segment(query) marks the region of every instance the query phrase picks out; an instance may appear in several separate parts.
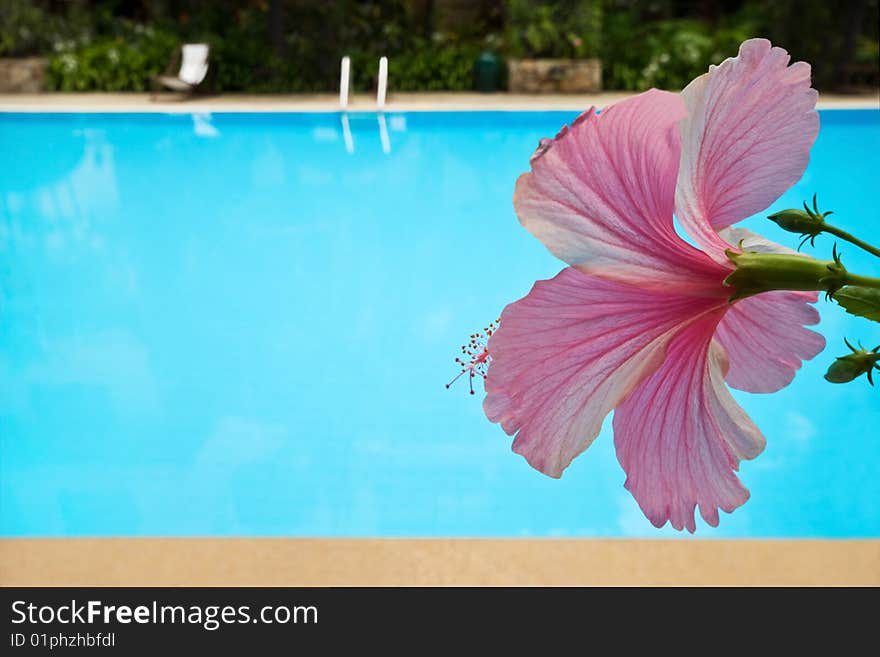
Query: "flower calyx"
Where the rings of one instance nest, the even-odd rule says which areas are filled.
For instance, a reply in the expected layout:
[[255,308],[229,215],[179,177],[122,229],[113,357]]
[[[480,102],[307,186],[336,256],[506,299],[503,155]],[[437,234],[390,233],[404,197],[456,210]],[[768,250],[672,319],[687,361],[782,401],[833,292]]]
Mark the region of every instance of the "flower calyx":
[[775,290],[824,291],[828,298],[849,282],[848,273],[835,246],[832,260],[819,260],[802,255],[767,253],[726,251],[727,257],[737,268],[724,279],[724,284],[734,289],[729,298],[731,302],[757,294]]
[[812,200],[812,209],[804,201],[803,205],[804,210],[796,209],[788,209],[777,212],[768,216],[768,219],[772,220],[784,230],[800,234],[803,238],[798,247],[799,251],[808,240],[811,246],[815,246],[815,238],[825,230],[825,217],[831,215],[834,211],[820,212],[817,206],[817,196],[815,193]]
[[858,350],[847,339],[843,339],[852,352],[844,356],[836,358],[824,376],[827,381],[838,384],[850,382],[863,374],[867,374],[868,383],[873,386],[872,372],[876,369],[880,371],[880,344],[872,350],[867,350],[860,344]]

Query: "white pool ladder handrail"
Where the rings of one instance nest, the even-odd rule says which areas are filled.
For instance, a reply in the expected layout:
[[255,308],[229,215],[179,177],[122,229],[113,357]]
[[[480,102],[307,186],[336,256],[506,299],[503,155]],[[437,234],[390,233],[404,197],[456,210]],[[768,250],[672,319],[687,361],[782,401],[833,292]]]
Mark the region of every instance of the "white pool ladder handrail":
[[350,57],[344,56],[341,61],[340,81],[339,100],[340,106],[343,110],[348,107],[350,86]]
[[387,89],[388,67],[388,57],[382,56],[379,61],[379,66],[376,104],[379,111],[383,110],[385,105]]

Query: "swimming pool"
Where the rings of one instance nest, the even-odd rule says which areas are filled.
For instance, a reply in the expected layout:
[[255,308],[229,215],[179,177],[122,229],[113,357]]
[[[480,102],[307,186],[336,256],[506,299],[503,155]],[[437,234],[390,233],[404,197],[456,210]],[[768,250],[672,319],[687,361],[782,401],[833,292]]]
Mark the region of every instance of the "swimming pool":
[[[538,141],[575,117],[569,111],[375,114],[0,114],[0,536],[678,536],[677,531],[653,529],[625,489],[607,420],[602,434],[558,482],[539,474],[510,450],[510,438],[486,420],[465,382],[447,391],[459,345],[542,278],[554,276],[562,266],[517,223],[510,201],[514,183]],[[833,357],[844,354],[843,336],[880,343],[878,327],[827,304],[819,304],[829,348],[800,372],[791,386],[774,395],[733,394],[767,435],[767,449],[757,460],[743,462],[741,476],[753,497],[715,530],[698,521],[698,537],[879,537],[880,392],[863,382],[835,387],[821,379]],[[795,207],[815,192],[844,228],[877,236],[880,112],[872,110],[821,111],[822,129],[805,176],[773,208]],[[745,225],[793,247],[798,240],[758,216]],[[844,261],[858,272],[879,271],[871,258],[844,244]],[[821,236],[816,254],[827,257],[832,241]]]

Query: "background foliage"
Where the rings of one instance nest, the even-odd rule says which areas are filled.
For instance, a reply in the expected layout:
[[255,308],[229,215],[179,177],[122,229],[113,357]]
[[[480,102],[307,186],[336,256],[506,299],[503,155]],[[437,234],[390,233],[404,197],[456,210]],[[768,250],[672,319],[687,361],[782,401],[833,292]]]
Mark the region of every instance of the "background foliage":
[[679,88],[715,62],[734,54],[739,41],[752,36],[766,36],[814,66],[814,84],[822,90],[878,84],[878,0],[852,0],[844,4],[798,0],[385,0],[378,1],[266,0],[0,0],[0,56],[48,55],[51,87],[63,90],[144,90],[154,75],[166,69],[177,46],[184,41],[208,41],[212,46],[212,86],[218,91],[285,92],[333,91],[337,85],[339,57],[352,56],[354,89],[363,90],[373,87],[378,56],[389,55],[391,84],[397,90],[463,90],[472,88],[474,59],[485,49],[503,57],[601,57],[607,89]]

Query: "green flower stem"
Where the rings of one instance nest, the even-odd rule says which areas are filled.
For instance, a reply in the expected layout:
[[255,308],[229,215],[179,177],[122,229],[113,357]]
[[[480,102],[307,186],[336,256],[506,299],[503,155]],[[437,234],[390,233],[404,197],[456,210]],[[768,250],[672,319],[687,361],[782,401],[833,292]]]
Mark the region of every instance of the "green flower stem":
[[729,250],[726,255],[737,267],[725,280],[725,284],[733,288],[730,300],[736,300],[764,292],[778,290],[809,291],[823,291],[830,295],[847,285],[880,289],[880,279],[849,273],[835,254],[835,260],[816,260],[806,256],[783,254],[774,254],[747,252],[738,253]]
[[834,235],[859,247],[875,256],[880,257],[880,249],[860,239],[849,233],[826,222],[822,224],[822,231]]
[[850,285],[871,288],[880,289],[880,278],[870,277],[858,275],[847,272],[845,285]]

